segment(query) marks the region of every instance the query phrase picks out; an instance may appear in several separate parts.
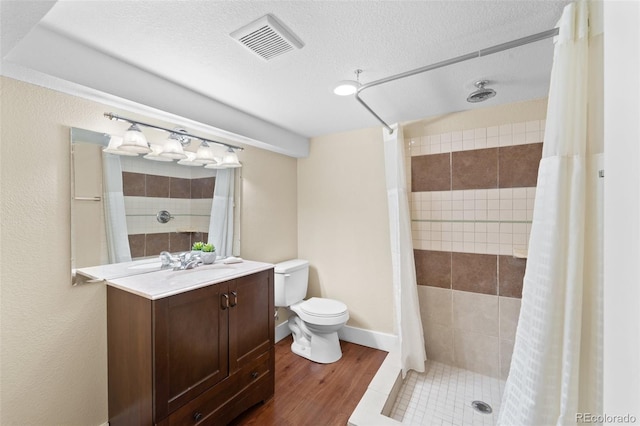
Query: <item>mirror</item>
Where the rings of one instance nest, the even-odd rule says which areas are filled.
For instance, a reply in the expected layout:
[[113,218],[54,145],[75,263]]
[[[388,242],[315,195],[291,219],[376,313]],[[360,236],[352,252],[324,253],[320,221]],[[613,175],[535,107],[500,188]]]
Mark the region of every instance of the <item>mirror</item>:
[[[125,156],[103,153],[103,148],[107,147],[111,135],[78,128],[71,128],[71,227],[72,269],[159,256],[162,251],[174,253],[190,250],[192,244],[197,241],[210,242],[209,233],[216,176],[226,171],[179,165],[174,161],[166,162],[150,161],[140,156]],[[223,231],[233,236],[232,254],[239,255],[239,245],[240,177],[241,169],[226,169],[230,171],[234,188],[232,229]],[[120,233],[120,238],[113,236],[114,230]],[[188,150],[198,149],[190,146]]]

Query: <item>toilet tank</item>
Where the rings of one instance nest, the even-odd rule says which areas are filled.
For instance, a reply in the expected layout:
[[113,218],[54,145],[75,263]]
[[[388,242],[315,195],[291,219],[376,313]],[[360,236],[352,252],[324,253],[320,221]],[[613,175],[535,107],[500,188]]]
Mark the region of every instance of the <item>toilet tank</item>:
[[295,259],[279,263],[275,265],[274,291],[275,295],[275,306],[280,307],[289,306],[303,300],[306,295],[308,283],[308,278],[309,264],[307,260]]

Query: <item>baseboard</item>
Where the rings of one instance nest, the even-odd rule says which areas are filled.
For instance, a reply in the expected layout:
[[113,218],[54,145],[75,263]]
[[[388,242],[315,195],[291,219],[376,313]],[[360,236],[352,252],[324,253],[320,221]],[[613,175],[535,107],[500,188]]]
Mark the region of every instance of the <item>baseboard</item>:
[[346,341],[364,346],[389,352],[395,349],[397,345],[397,336],[390,334],[345,325],[338,333],[340,339]]
[[[397,336],[391,334],[368,330],[346,325],[338,332],[339,339],[349,342],[389,352],[396,348],[397,342]],[[288,320],[275,327],[275,342],[278,342],[292,333],[288,325]]]
[[288,321],[285,321],[275,327],[275,341],[276,343],[283,339],[292,333],[288,325]]

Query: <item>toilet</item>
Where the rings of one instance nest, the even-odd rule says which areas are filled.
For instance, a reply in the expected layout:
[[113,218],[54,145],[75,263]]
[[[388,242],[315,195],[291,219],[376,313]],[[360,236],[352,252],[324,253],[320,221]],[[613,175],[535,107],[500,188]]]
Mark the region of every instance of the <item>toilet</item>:
[[300,259],[293,259],[275,265],[275,280],[274,284],[275,302],[275,307],[287,307],[290,311],[290,316],[288,322],[293,335],[292,352],[318,363],[332,363],[339,360],[342,356],[338,335],[338,331],[344,326],[349,318],[347,307],[344,303],[331,299],[312,297],[305,301],[308,283],[309,265],[308,261]]

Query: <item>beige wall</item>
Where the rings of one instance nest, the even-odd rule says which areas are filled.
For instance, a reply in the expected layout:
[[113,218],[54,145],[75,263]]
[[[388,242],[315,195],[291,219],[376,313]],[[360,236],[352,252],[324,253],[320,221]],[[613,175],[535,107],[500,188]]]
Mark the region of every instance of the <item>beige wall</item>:
[[320,296],[338,299],[348,306],[350,317],[348,325],[370,330],[393,333],[393,309],[388,214],[381,129],[374,128],[313,138],[310,145],[310,157],[298,160],[298,241],[299,257],[310,260],[310,278],[308,296]]
[[242,169],[241,253],[242,257],[275,263],[297,257],[297,180],[296,176],[297,159],[251,147],[247,147],[241,154],[241,161],[247,166]]
[[[99,425],[107,421],[106,306],[104,285],[70,286],[70,216],[69,127],[79,127],[102,132],[123,132],[123,123],[110,122],[101,115],[108,110],[133,117],[137,116],[100,104],[3,77],[1,81],[2,97],[0,155],[0,280],[1,292],[0,425],[23,424]],[[242,256],[256,260],[277,261],[295,257],[297,253],[296,216],[296,159],[249,148],[240,157],[245,166],[243,172],[246,185],[242,216]],[[283,205],[291,212],[284,213]],[[141,116],[142,121],[153,122]]]

